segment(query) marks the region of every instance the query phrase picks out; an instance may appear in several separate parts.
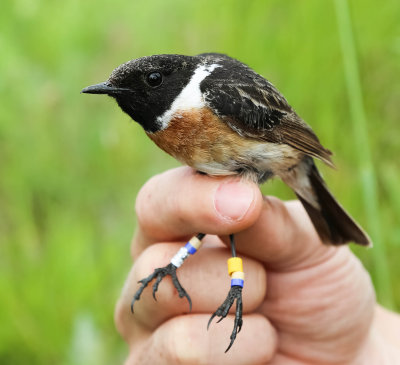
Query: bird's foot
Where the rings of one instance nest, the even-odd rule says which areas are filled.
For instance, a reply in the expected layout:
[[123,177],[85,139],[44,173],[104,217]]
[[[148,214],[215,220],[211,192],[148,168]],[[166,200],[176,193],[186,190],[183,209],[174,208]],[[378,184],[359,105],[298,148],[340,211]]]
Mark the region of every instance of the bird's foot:
[[191,312],[192,306],[192,302],[190,297],[180,283],[177,277],[176,273],[177,267],[171,263],[164,267],[155,269],[153,273],[147,277],[139,281],[141,284],[140,288],[136,292],[131,303],[131,310],[133,314],[134,303],[139,300],[141,295],[143,291],[152,280],[157,279],[153,285],[153,289],[152,291],[153,297],[156,301],[156,294],[159,285],[163,278],[168,275],[171,276],[172,280],[174,286],[177,290],[180,298],[186,297],[189,303],[189,309]]
[[218,323],[224,319],[227,315],[234,302],[236,301],[236,309],[233,330],[230,337],[230,343],[228,347],[225,351],[225,353],[230,349],[234,342],[238,333],[240,332],[242,325],[243,321],[242,320],[242,286],[238,286],[234,285],[236,286],[232,286],[225,300],[222,304],[212,315],[208,322],[207,329],[208,329],[212,321],[216,316],[221,318],[216,322]]

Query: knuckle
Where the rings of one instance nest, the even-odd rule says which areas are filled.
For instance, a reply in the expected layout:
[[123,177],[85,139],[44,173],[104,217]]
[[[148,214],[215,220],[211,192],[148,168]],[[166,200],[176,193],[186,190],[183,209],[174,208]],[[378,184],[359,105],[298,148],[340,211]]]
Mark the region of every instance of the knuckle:
[[141,234],[140,233],[140,227],[138,227],[134,233],[134,235],[130,245],[130,254],[133,261],[137,260],[136,259],[140,254],[142,249],[142,245],[140,243]]

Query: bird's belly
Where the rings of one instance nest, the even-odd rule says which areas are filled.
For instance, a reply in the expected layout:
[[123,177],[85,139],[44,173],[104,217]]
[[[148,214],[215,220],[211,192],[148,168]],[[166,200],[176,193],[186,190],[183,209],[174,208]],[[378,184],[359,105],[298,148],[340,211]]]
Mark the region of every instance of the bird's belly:
[[259,181],[265,173],[272,175],[276,174],[280,175],[280,170],[289,168],[296,164],[301,157],[300,152],[285,144],[271,143],[243,137],[234,131],[207,108],[180,112],[173,117],[166,129],[153,133],[148,133],[149,137],[162,149],[183,163],[210,175],[230,175],[237,174],[248,175],[251,179]]
[[[215,159],[211,161],[203,163],[195,163],[193,167],[210,175],[228,175],[239,174],[256,182],[260,183],[275,175],[281,176],[286,174],[286,172],[296,166],[301,158],[302,154],[288,145],[264,142],[252,141],[245,146],[238,149],[233,153],[227,153],[222,160]],[[236,150],[233,146],[231,151]]]

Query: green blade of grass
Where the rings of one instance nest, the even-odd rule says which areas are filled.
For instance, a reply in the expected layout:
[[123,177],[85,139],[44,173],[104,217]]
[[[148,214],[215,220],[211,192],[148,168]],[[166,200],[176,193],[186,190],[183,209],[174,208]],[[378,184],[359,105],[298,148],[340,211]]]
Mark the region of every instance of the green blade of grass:
[[335,0],[337,19],[341,46],[342,50],[345,79],[349,100],[349,105],[354,128],[354,141],[361,177],[364,204],[366,213],[368,227],[374,244],[373,257],[375,270],[374,275],[376,281],[377,293],[379,301],[386,306],[392,308],[394,307],[390,273],[387,263],[386,252],[386,248],[382,238],[380,223],[380,217],[376,179],[371,153],[367,128],[367,120],[363,100],[357,56],[355,47],[350,14],[347,0]]

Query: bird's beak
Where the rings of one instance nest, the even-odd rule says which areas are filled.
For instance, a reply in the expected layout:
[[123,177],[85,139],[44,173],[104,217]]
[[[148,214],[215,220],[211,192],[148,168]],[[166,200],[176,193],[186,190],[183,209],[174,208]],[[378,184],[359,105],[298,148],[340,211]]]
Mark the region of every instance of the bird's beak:
[[129,89],[123,88],[114,87],[108,82],[105,82],[93,85],[92,85],[85,88],[80,92],[82,93],[97,94],[104,94],[111,95],[122,94],[130,91]]

